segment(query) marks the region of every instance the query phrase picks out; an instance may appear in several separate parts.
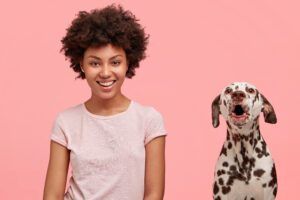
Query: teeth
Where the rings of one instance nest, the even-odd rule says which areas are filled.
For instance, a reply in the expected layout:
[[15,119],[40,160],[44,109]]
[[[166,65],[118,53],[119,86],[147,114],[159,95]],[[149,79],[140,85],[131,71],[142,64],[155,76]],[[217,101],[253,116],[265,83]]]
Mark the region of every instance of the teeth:
[[115,81],[105,82],[101,82],[97,81],[98,84],[105,87],[111,86],[114,82]]

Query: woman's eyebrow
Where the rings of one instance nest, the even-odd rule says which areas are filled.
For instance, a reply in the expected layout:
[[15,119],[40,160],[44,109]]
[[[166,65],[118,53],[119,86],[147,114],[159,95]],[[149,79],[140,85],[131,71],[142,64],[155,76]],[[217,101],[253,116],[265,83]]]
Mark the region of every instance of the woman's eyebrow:
[[[93,55],[89,55],[91,56],[88,56],[88,58],[93,58],[99,60],[101,60],[101,58]],[[124,57],[120,54],[113,56],[110,58],[108,59],[110,60],[120,56],[120,57]]]
[[93,58],[99,60],[100,60],[102,59],[98,57],[93,55],[89,55],[91,56],[88,56],[88,58]]
[[115,58],[121,56],[119,57],[124,57],[120,54],[113,56],[109,59],[111,60]]

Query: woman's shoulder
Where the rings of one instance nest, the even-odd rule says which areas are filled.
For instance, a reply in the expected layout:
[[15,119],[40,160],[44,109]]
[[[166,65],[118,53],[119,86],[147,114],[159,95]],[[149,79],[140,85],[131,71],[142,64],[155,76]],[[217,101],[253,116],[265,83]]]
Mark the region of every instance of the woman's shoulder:
[[153,106],[149,105],[145,105],[134,101],[133,103],[134,105],[135,110],[143,116],[147,117],[148,115],[148,117],[160,115],[162,114]]
[[71,120],[79,116],[81,116],[82,112],[83,112],[82,107],[82,103],[81,103],[79,104],[78,104],[71,106],[65,108],[57,113],[57,117],[58,117],[65,120]]

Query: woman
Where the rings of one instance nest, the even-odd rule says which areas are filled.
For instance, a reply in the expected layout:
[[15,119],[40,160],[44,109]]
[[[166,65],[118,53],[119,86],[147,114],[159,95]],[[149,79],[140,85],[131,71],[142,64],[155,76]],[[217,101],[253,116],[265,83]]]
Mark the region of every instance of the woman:
[[[132,78],[135,74],[135,68],[139,67],[139,62],[145,58],[145,52],[148,41],[148,37],[134,15],[120,6],[111,5],[101,9],[97,9],[87,12],[81,11],[67,30],[67,34],[62,40],[62,50],[71,63],[70,67],[79,74],[77,78],[86,79],[91,91],[91,97],[83,103],[66,109],[58,114],[54,123],[51,136],[50,157],[44,189],[44,200],[58,199],[73,200],[162,200],[164,193],[165,161],[164,157],[166,132],[164,128],[163,119],[160,113],[153,108],[141,105],[125,96],[121,90],[125,77]],[[72,167],[72,175],[69,181],[70,185],[65,193],[69,162]]]

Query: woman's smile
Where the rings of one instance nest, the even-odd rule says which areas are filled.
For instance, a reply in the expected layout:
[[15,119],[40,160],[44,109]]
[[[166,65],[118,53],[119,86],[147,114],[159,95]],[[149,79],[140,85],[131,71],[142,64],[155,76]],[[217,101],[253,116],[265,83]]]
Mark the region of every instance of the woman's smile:
[[111,80],[113,81],[96,81],[96,82],[101,88],[101,89],[106,91],[111,90],[114,85],[116,82],[116,80]]
[[117,81],[115,80],[111,80],[113,81],[104,81],[106,82],[100,81],[96,81],[98,84],[104,87],[108,87],[112,85]]

